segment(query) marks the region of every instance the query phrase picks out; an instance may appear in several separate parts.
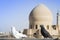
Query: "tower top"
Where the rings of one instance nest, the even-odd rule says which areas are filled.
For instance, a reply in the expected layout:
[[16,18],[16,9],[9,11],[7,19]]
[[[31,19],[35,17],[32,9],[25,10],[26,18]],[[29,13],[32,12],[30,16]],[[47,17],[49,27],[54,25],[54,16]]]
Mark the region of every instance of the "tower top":
[[60,11],[58,9],[57,12],[57,16],[58,16]]

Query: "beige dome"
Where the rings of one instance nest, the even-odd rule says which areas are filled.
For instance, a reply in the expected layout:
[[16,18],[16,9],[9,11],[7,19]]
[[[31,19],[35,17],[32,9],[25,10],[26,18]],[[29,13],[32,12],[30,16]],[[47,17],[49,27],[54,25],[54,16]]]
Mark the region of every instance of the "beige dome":
[[42,25],[46,24],[47,25],[52,24],[52,13],[51,12],[45,5],[41,4],[41,5],[36,6],[31,12],[29,16],[30,25],[35,24],[44,24]]

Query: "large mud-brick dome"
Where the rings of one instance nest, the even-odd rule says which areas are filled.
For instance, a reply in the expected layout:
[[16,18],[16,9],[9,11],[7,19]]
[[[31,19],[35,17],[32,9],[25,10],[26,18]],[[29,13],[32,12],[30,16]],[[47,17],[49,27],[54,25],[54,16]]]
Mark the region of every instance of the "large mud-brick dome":
[[28,28],[34,28],[32,29],[39,28],[40,25],[46,25],[44,26],[51,25],[52,25],[52,13],[51,12],[45,5],[41,4],[39,5],[34,8],[33,9],[30,14],[29,17],[29,25],[30,27]]

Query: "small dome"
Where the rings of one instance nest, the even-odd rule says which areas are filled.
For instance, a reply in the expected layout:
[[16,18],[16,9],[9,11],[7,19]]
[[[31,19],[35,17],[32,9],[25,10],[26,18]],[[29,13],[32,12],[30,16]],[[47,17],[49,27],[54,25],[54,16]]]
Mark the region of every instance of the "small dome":
[[52,21],[52,13],[45,5],[41,4],[41,5],[36,6],[31,12],[29,16],[29,19],[30,23],[34,23],[36,21],[41,23],[39,24],[45,24],[50,23],[51,25]]

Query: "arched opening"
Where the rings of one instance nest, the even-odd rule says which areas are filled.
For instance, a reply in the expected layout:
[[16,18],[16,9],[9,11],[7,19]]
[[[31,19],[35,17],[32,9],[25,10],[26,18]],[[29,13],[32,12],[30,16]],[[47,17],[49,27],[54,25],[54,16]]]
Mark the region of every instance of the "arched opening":
[[38,25],[36,25],[36,30],[38,27]]
[[47,29],[49,29],[49,25],[47,25]]
[[55,31],[56,29],[56,25],[52,25],[52,27]]

